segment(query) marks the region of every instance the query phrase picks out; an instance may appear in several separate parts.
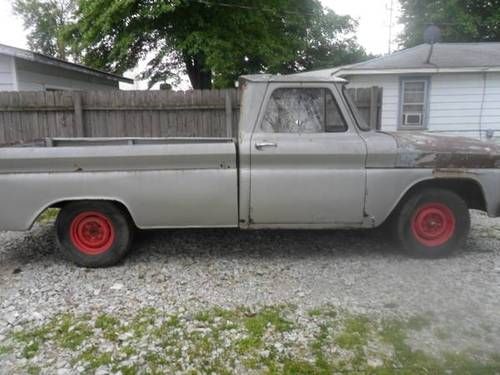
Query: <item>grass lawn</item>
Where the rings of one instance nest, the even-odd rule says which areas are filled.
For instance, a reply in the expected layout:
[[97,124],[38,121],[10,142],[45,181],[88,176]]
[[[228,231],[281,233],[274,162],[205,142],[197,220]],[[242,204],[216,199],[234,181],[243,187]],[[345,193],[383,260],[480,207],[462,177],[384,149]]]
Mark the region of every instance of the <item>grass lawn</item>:
[[[407,341],[410,334],[426,329],[432,330],[432,317],[423,315],[403,320],[390,320],[351,314],[330,305],[299,314],[293,306],[271,306],[254,311],[244,308],[229,310],[216,308],[195,313],[168,314],[154,309],[146,309],[127,317],[112,316],[107,314],[78,316],[70,314],[59,315],[43,325],[27,326],[14,330],[4,343],[0,343],[0,364],[3,356],[14,356],[25,359],[20,371],[32,374],[50,371],[45,362],[52,355],[68,359],[69,365],[85,373],[93,373],[98,367],[125,374],[162,374],[171,372],[229,374],[237,373],[288,374],[343,374],[347,373],[370,374],[489,374],[500,371],[500,356],[471,351],[456,353],[428,353],[412,349]],[[445,340],[448,333],[434,329],[437,339]]]

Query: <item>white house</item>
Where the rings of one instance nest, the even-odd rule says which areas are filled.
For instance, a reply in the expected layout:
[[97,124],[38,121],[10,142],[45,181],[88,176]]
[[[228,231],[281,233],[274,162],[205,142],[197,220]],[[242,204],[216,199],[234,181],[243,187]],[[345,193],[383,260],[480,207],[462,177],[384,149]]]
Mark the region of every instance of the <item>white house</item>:
[[356,88],[378,86],[383,88],[381,123],[382,130],[423,130],[460,134],[483,138],[500,137],[500,43],[438,43],[433,45],[424,44],[365,62],[337,68],[304,73],[310,75],[332,75],[344,77],[349,80],[349,87]]
[[119,89],[119,82],[133,83],[133,80],[80,65],[57,59],[51,57],[17,48],[0,44],[0,91],[40,91],[63,90],[102,90]]

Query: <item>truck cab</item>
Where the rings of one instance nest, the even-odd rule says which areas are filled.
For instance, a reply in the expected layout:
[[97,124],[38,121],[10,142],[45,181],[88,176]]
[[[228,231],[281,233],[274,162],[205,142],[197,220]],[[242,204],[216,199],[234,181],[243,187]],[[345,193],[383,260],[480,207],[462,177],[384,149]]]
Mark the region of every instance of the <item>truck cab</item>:
[[360,135],[361,130],[343,92],[344,79],[319,79],[311,81],[291,76],[258,76],[242,77],[242,110],[238,138],[240,158],[240,187],[247,187],[240,191],[240,222],[252,228],[296,228],[355,227],[362,226],[367,219],[364,212],[366,172],[365,167],[367,152],[366,142]]

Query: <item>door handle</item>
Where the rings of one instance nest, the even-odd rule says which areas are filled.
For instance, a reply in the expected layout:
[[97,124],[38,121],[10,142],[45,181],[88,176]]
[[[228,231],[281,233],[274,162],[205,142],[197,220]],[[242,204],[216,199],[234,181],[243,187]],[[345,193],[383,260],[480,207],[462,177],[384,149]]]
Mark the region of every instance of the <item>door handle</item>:
[[269,142],[257,142],[256,144],[255,142],[255,147],[257,150],[261,150],[265,148],[275,148],[277,147],[277,143]]

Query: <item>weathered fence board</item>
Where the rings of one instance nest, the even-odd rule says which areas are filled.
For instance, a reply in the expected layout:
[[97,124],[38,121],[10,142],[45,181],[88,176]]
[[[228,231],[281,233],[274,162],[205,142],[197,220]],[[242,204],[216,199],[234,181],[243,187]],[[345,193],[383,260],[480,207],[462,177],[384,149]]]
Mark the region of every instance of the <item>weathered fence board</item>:
[[383,89],[379,87],[372,87],[368,88],[356,88],[358,89],[351,88],[347,90],[355,102],[361,115],[369,126],[374,129],[380,129],[381,125],[382,102],[383,94]]
[[[225,90],[198,90],[182,92],[170,91],[136,91],[54,92],[26,92],[0,93],[0,145],[35,141],[47,137],[189,137],[193,136],[214,137],[236,137],[239,115],[240,91],[235,89]],[[371,126],[377,126],[380,117],[381,99],[381,90],[376,88],[351,90],[363,116]]]

